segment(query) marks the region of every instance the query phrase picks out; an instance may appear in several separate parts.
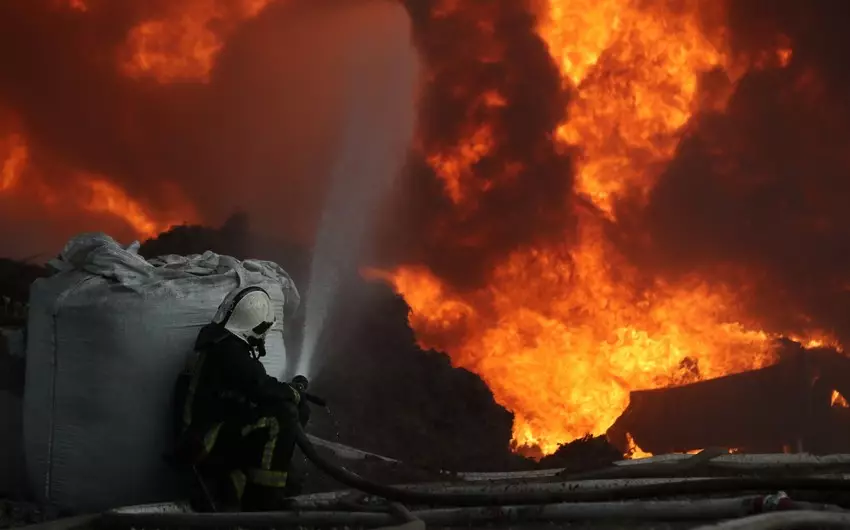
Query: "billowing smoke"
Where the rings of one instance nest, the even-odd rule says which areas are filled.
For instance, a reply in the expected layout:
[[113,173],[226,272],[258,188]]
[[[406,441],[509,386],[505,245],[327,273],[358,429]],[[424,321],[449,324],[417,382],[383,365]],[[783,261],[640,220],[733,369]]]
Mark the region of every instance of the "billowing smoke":
[[430,76],[422,98],[419,116],[419,138],[403,189],[405,197],[394,217],[396,233],[391,240],[396,259],[424,264],[452,283],[467,285],[481,283],[494,262],[521,245],[553,238],[561,238],[573,215],[569,197],[572,186],[572,163],[552,137],[553,129],[564,119],[569,94],[543,40],[536,33],[536,19],[527,0],[470,0],[462,2],[409,2],[418,44]]
[[[374,62],[361,65],[362,83],[380,93],[386,61],[379,50],[397,42],[398,26],[408,24],[400,6],[384,1],[321,2],[244,0],[144,0],[124,3],[105,0],[37,0],[3,3],[0,9],[0,116],[7,117],[0,130],[18,133],[28,148],[28,163],[19,176],[27,185],[29,210],[42,209],[33,215],[3,218],[3,225],[19,224],[18,245],[4,237],[4,252],[20,255],[33,250],[53,249],[75,229],[105,229],[124,239],[149,235],[167,227],[166,222],[199,221],[216,226],[237,209],[251,212],[253,225],[267,234],[310,241],[319,215],[350,75],[347,63],[351,51],[376,50]],[[70,182],[100,176],[124,190],[144,212],[145,220],[130,226],[89,214],[55,223],[64,207],[75,201],[88,205],[99,198],[71,192]],[[54,201],[39,200],[36,179],[47,190],[63,190],[65,195]],[[51,226],[38,226],[31,218],[55,218]]]
[[652,261],[664,271],[720,270],[735,265],[751,272],[728,280],[735,289],[752,290],[748,297],[754,311],[766,326],[790,331],[815,325],[837,333],[844,344],[850,344],[850,225],[847,220],[847,206],[850,199],[850,61],[846,11],[835,2],[730,2],[729,22],[737,54],[753,54],[782,39],[794,50],[786,68],[750,71],[739,84],[724,112],[702,114],[693,122],[676,155],[653,192],[641,228],[652,234],[652,245],[642,249],[637,259]]
[[[644,204],[625,194],[618,204],[618,221],[611,226],[614,240],[644,272],[672,278],[697,271],[721,280],[743,293],[758,324],[787,332],[816,326],[838,334],[844,343],[850,339],[850,226],[845,219],[850,192],[850,78],[848,17],[841,5],[831,2],[766,1],[725,3],[724,9],[709,9],[711,2],[684,2],[680,9],[699,3],[705,24],[727,27],[732,57],[758,63],[759,57],[778,48],[789,48],[784,68],[751,68],[731,87],[725,73],[708,71],[699,78],[705,97],[728,88],[734,92],[721,110],[701,109],[683,130],[681,143]],[[409,2],[417,16],[418,44],[432,71],[420,116],[422,151],[429,154],[465,145],[469,137],[486,139],[463,154],[473,161],[462,179],[461,199],[454,201],[438,166],[415,157],[408,180],[410,224],[403,225],[402,259],[426,264],[443,280],[460,285],[483,280],[492,258],[503,258],[511,249],[537,243],[548,235],[561,236],[571,214],[566,198],[573,187],[571,156],[550,141],[553,130],[566,116],[568,89],[538,33],[540,2],[434,2],[429,10],[423,3]],[[503,97],[504,105],[486,103],[495,94]],[[492,139],[475,133],[482,128],[492,132]]]

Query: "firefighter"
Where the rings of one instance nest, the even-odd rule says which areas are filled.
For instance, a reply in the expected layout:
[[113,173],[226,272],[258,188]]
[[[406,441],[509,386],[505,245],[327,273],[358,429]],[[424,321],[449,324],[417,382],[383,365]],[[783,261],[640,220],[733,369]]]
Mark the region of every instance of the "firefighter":
[[303,421],[299,413],[301,397],[297,389],[268,375],[260,361],[265,354],[265,337],[275,321],[273,304],[267,292],[260,287],[249,287],[232,293],[223,302],[213,320],[199,332],[192,357],[176,383],[175,402],[178,415],[178,440],[175,456],[181,463],[194,466],[218,508],[227,511],[243,510],[256,511],[275,509],[297,489],[297,484],[287,480],[295,445],[295,423]]

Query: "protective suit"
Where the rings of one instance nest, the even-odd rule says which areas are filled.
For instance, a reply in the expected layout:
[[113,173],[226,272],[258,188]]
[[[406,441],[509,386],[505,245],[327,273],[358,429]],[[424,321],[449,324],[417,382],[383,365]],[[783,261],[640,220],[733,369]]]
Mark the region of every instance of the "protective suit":
[[265,354],[264,337],[274,323],[273,305],[267,293],[259,287],[250,287],[230,295],[222,304],[212,323],[202,329],[197,337],[194,354],[176,383],[175,398],[178,439],[175,457],[182,463],[194,466],[208,488],[219,509],[258,511],[275,509],[284,498],[297,493],[298,485],[289,480],[290,464],[296,444],[293,428],[296,422],[307,422],[302,417],[304,408],[298,389],[268,375],[259,359]]

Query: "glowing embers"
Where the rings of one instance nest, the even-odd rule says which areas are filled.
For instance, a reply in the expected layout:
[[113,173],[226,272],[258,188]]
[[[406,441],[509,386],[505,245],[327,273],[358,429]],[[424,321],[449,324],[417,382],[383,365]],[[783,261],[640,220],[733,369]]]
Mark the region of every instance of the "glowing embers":
[[837,408],[850,408],[850,404],[837,390],[833,390],[831,397],[831,406]]

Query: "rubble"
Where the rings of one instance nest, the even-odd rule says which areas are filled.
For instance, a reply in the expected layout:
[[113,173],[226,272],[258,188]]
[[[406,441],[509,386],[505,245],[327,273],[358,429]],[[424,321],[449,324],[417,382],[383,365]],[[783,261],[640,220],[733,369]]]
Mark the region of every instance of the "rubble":
[[566,473],[577,473],[606,467],[622,459],[624,451],[616,447],[609,442],[606,436],[588,436],[560,446],[556,452],[543,458],[540,462],[541,468],[563,468]]

